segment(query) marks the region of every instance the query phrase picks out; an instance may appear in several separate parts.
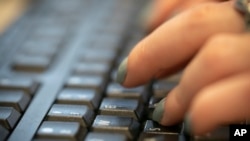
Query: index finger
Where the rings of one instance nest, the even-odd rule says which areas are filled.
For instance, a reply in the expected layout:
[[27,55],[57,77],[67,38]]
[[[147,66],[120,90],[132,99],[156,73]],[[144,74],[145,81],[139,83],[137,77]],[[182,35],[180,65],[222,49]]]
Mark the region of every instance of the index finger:
[[149,81],[154,78],[160,78],[169,74],[183,67],[196,53],[203,44],[209,37],[214,35],[218,33],[227,32],[236,33],[244,31],[245,27],[244,21],[242,19],[242,15],[235,10],[231,2],[227,2],[225,3],[209,3],[197,6],[175,17],[164,24],[157,29],[151,34],[143,40],[139,42],[129,55],[128,58],[123,61],[118,70],[117,81],[123,85],[127,87],[131,87],[143,84]]

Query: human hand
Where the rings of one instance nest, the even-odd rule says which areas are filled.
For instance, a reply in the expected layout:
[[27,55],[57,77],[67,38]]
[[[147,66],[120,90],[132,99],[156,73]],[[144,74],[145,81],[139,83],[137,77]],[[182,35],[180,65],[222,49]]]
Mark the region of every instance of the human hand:
[[225,0],[152,0],[152,1],[146,9],[145,11],[147,15],[143,18],[145,18],[143,22],[144,25],[148,31],[152,31],[168,19],[186,9],[201,3],[208,2],[216,2],[227,1]]
[[157,106],[153,114],[153,119],[164,125],[172,125],[180,121],[185,117],[186,130],[194,134],[202,134],[212,130],[217,126],[222,124],[237,123],[245,120],[250,117],[250,75],[249,71],[250,67],[250,47],[250,34],[245,32],[246,26],[242,14],[235,10],[233,1],[219,3],[206,3],[195,6],[189,9],[166,22],[136,45],[127,58],[123,61],[118,70],[117,81],[127,87],[132,87],[146,83],[154,78],[158,79],[163,78],[185,67],[180,83],[168,94],[167,98],[163,99]]

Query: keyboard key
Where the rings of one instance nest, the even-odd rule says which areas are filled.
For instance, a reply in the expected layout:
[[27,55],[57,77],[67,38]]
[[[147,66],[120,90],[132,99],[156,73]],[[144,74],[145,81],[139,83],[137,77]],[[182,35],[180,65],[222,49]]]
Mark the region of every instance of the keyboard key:
[[82,125],[80,126],[89,127],[92,122],[94,118],[94,112],[87,107],[88,106],[82,105],[74,105],[58,104],[54,104],[50,110],[47,116],[47,120],[56,121],[73,121],[78,122]]
[[8,91],[0,90],[0,106],[4,106],[11,107],[15,108],[19,113],[24,112],[24,111],[26,108],[30,100],[30,96],[29,96],[22,91]]
[[19,55],[15,57],[13,61],[12,68],[17,71],[38,72],[42,72],[46,70],[50,64],[51,63],[51,59],[45,56],[31,56],[23,55]]
[[42,124],[38,130],[36,137],[48,140],[46,139],[62,140],[64,139],[72,141],[82,140],[84,136],[85,136],[87,131],[85,128],[81,128],[79,123],[75,122],[58,122],[50,121],[46,121],[42,123]]
[[154,97],[158,97],[162,98],[166,96],[178,83],[177,82],[163,81],[158,81],[154,83],[153,86],[153,93]]
[[0,141],[4,141],[5,140],[9,133],[9,132],[6,128],[1,125],[0,126]]
[[18,78],[0,78],[0,89],[9,90],[21,90],[27,93],[28,94],[29,94],[33,95],[37,89],[39,84],[34,81],[30,80],[32,79]]
[[94,121],[93,125],[92,126],[92,131],[97,132],[105,132],[120,133],[124,134],[130,139],[132,139],[137,136],[137,135],[139,131],[139,123],[135,120],[133,118],[125,117],[112,116],[104,115],[98,115]]
[[4,126],[5,128],[9,130],[12,129],[13,129],[13,128],[17,122],[20,116],[20,113],[15,110],[14,108],[10,107],[0,107],[0,125]]
[[75,76],[71,76],[66,83],[66,87],[73,88],[91,88],[93,89],[102,91],[104,87],[104,81],[103,77],[96,75],[73,75]]
[[188,141],[190,140],[186,140],[184,137],[184,139],[180,139],[180,136],[176,134],[146,134],[142,133],[140,137],[139,141]]
[[115,141],[127,141],[127,137],[123,134],[115,133],[101,133],[92,132],[88,133],[88,134],[85,139],[85,141],[112,141],[110,140]]
[[41,24],[33,31],[33,37],[38,38],[43,38],[41,39],[45,38],[46,42],[47,41],[53,40],[51,41],[52,43],[54,40],[56,40],[56,41],[61,39],[64,34],[66,29],[64,27],[60,26],[54,26],[53,24],[49,25],[45,25]]
[[84,61],[91,62],[102,62],[110,64],[112,64],[113,61],[116,56],[116,52],[113,50],[102,50],[100,51],[99,49],[87,48],[83,48],[82,51],[79,51],[79,61],[82,62],[86,62]]
[[117,47],[119,43],[121,38],[120,36],[117,36],[113,34],[106,35],[108,34],[101,34],[97,33],[93,35],[92,34],[92,39],[90,36],[89,45],[90,46],[86,46],[92,49],[107,50],[109,51],[112,50],[118,51],[119,48]]
[[94,109],[98,108],[100,101],[101,97],[101,93],[93,89],[88,89],[70,88],[66,88],[62,90],[57,97],[57,101],[55,102],[62,104],[72,104],[83,105],[87,105],[90,109]]
[[55,47],[45,46],[41,47],[36,45],[38,44],[27,44],[23,46],[22,47],[20,51],[22,54],[26,54],[30,56],[30,55],[32,56],[36,55],[34,56],[45,56],[49,58],[50,58],[54,57],[57,51],[57,48]]
[[79,75],[84,74],[99,75],[104,76],[102,77],[107,77],[108,71],[109,73],[110,66],[109,64],[102,62],[83,62],[76,64],[76,65],[74,69],[74,73]]
[[[49,41],[44,38],[38,38],[32,37],[30,38],[24,42],[21,48],[22,49],[27,50],[25,49],[29,50],[27,49],[32,48],[35,50],[37,48],[43,48],[45,49],[44,50],[48,50],[47,49],[51,51],[52,54],[54,54],[54,51],[57,51],[52,49],[57,49],[58,47],[58,42],[60,41],[56,40],[52,40],[50,39]],[[44,51],[42,51],[41,54],[43,54],[42,52]],[[44,54],[46,57],[47,55]],[[51,49],[51,50],[49,49],[50,47]],[[31,50],[30,54],[32,52]],[[43,50],[43,49],[40,49],[42,50]],[[21,49],[20,51],[22,51]]]
[[181,127],[180,125],[172,126],[164,126],[160,125],[157,123],[151,120],[147,120],[144,127],[144,131],[142,132],[149,134],[179,134],[181,131]]
[[107,88],[106,92],[106,96],[108,97],[119,98],[138,99],[144,102],[146,102],[148,98],[148,93],[145,92],[145,86],[133,88],[125,88],[120,85],[116,83],[110,83]]
[[104,98],[101,104],[99,111],[100,114],[105,115],[111,115],[122,116],[131,117],[137,120],[140,120],[142,117],[143,109],[143,105],[138,100],[132,99],[128,99],[110,98]]
[[193,140],[196,141],[228,141],[229,139],[229,127],[227,126],[222,126],[224,127],[220,127],[211,132],[206,134],[207,135],[199,136],[195,136]]

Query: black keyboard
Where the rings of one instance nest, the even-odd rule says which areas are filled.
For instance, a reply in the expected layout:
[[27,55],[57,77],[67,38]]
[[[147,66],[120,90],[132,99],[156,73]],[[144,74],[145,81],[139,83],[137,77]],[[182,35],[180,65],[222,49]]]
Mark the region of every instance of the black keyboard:
[[4,34],[0,36],[0,141],[6,140],[15,141],[19,140],[26,141],[53,141],[74,141],[78,140],[93,141],[168,141],[207,140],[228,140],[228,128],[223,128],[215,132],[203,137],[188,137],[182,134],[182,123],[169,127],[164,127],[151,120],[152,112],[156,103],[160,101],[178,82],[178,78],[161,80],[142,86],[130,89],[122,87],[114,81],[117,68],[122,59],[126,57],[129,52],[134,45],[145,36],[143,28],[139,26],[139,22],[140,12],[146,3],[146,0],[33,0],[27,12]]

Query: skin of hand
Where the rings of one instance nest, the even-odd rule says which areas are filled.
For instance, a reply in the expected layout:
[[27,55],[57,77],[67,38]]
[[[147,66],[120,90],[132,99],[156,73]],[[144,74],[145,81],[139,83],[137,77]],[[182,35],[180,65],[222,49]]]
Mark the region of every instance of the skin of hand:
[[242,15],[235,9],[232,1],[227,2],[209,2],[198,5],[188,9],[167,21],[136,45],[127,58],[121,64],[118,69],[117,81],[126,87],[132,87],[144,84],[153,79],[158,79],[163,78],[179,70],[184,70],[180,82],[156,107],[153,114],[153,119],[163,125],[172,125],[184,120],[184,130],[189,133],[198,135],[206,133],[221,125],[232,123],[238,123],[250,118],[250,71],[250,47],[250,34],[245,32],[246,26]]
[[[160,25],[168,19],[174,16],[182,11],[195,5],[198,4],[206,2],[214,2],[227,1],[225,0],[152,0],[154,1],[148,4],[150,5],[146,8],[145,12],[146,10],[147,17],[145,17],[145,25],[146,29],[150,32]],[[149,11],[151,12],[148,12]]]

